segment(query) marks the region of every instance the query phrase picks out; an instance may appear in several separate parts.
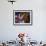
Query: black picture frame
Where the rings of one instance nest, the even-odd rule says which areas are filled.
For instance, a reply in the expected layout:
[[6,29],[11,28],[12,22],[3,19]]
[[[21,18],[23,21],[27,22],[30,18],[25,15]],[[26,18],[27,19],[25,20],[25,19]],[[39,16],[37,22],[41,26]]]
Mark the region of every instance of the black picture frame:
[[[33,24],[33,11],[32,10],[13,10],[13,25],[32,25]],[[27,19],[25,17],[23,17],[25,19],[23,20],[24,22],[21,22],[22,20],[19,20],[19,18],[20,16],[28,16],[27,18],[29,19]],[[25,14],[25,15],[22,14]],[[26,21],[26,20],[28,20]],[[19,16],[19,17],[18,17]],[[30,17],[29,17],[30,16]],[[17,18],[18,18],[18,19]]]

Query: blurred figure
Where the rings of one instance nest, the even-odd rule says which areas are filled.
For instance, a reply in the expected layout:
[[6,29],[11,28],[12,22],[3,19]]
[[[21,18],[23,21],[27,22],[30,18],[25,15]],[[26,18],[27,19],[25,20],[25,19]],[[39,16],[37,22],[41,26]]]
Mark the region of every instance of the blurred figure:
[[22,18],[24,24],[25,23],[30,23],[30,13],[28,12],[21,12],[20,14]]
[[30,16],[28,12],[25,12],[24,19],[24,23],[30,23]]

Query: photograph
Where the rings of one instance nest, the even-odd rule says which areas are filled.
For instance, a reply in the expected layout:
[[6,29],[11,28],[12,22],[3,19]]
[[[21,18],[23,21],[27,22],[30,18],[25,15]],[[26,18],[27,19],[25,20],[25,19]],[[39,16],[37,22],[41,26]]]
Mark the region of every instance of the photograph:
[[13,10],[13,24],[32,24],[32,10]]

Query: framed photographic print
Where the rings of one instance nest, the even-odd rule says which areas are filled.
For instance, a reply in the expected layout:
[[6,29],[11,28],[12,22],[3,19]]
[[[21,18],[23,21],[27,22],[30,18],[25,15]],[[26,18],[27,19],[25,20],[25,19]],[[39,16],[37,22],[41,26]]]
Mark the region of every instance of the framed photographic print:
[[32,25],[32,10],[13,10],[13,24],[16,25]]

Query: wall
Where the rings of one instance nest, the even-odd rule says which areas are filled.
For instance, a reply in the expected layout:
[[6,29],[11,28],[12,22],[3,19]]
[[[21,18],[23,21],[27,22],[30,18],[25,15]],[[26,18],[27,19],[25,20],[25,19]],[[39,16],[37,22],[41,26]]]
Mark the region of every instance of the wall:
[[[31,35],[31,39],[39,41],[44,40],[42,41],[46,40],[46,1],[44,0],[17,0],[13,5],[9,2],[6,0],[0,0],[0,41],[5,40],[15,40],[15,38],[16,38],[18,33],[20,32],[24,32],[30,34]],[[13,10],[21,10],[22,9],[33,10],[33,25],[31,26],[14,26],[13,23]]]

